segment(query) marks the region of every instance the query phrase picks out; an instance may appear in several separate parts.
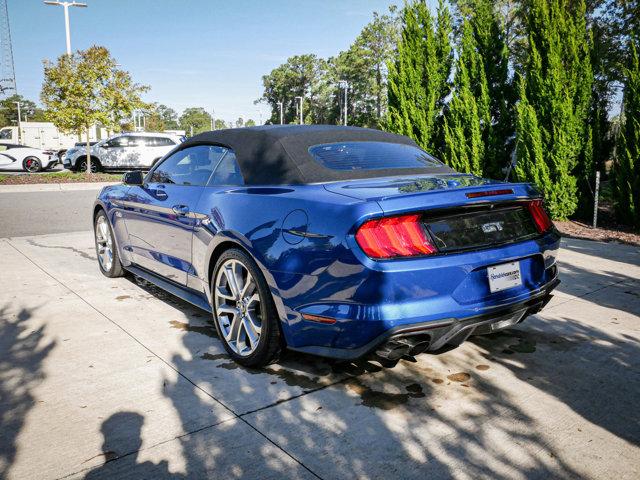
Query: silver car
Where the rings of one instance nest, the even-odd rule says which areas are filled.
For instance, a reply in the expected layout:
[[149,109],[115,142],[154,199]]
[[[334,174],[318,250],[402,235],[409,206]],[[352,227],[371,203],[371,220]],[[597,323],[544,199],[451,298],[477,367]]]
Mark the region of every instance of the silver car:
[[[95,172],[102,170],[119,170],[140,169],[147,170],[153,166],[156,162],[177,145],[182,142],[184,138],[173,134],[145,132],[118,134],[98,142],[91,146],[90,152],[91,160],[91,170]],[[86,147],[78,144],[69,150],[64,155],[63,164],[66,169],[81,171],[86,170]]]

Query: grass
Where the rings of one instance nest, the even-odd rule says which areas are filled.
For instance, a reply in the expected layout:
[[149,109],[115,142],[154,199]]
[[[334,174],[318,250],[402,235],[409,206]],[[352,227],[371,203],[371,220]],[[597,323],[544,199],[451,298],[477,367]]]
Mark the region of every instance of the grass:
[[64,171],[37,175],[31,174],[9,175],[0,175],[0,185],[25,184],[45,184],[56,183],[107,182],[120,182],[122,178],[122,174],[109,174],[105,173],[89,174],[85,172],[79,172]]

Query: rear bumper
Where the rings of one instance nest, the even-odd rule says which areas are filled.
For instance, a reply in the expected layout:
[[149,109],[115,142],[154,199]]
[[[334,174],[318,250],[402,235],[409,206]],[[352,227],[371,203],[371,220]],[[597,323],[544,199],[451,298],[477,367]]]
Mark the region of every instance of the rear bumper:
[[361,347],[350,349],[326,347],[321,346],[289,347],[293,350],[321,356],[346,360],[351,360],[359,358],[370,353],[377,352],[382,356],[394,360],[405,354],[415,354],[427,351],[436,351],[448,345],[457,346],[461,344],[473,333],[488,333],[493,331],[493,327],[499,327],[503,324],[511,325],[522,322],[526,317],[540,311],[552,298],[551,292],[559,285],[560,280],[556,277],[531,295],[527,300],[496,308],[489,312],[474,316],[463,318],[448,318],[393,327],[379,335]]
[[[495,319],[511,308],[529,309],[529,302],[545,296],[555,287],[558,273],[556,263],[560,240],[558,233],[554,231],[539,238],[496,248],[401,261],[374,262],[364,259],[361,263],[342,259],[317,275],[274,275],[284,309],[283,331],[288,346],[293,349],[334,357],[353,358],[373,344],[403,329],[418,326],[443,326],[443,322],[454,324],[472,318]],[[487,278],[487,267],[519,261],[522,277],[522,285],[492,293]],[[324,317],[326,321],[319,321],[316,317]]]

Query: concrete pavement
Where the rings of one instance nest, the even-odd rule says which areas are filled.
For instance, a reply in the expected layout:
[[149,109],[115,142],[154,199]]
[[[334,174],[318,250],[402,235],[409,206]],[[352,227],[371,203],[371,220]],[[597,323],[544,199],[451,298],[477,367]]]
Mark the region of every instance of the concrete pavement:
[[563,283],[550,306],[518,327],[489,337],[476,337],[461,347],[440,355],[422,355],[386,369],[371,361],[340,366],[314,357],[289,354],[280,363],[259,371],[240,368],[226,357],[206,314],[157,289],[128,278],[110,280],[99,274],[90,231],[0,239],[0,425],[0,478],[385,478],[638,478],[640,474],[640,290],[640,249],[633,247],[576,240],[563,240],[561,275]]

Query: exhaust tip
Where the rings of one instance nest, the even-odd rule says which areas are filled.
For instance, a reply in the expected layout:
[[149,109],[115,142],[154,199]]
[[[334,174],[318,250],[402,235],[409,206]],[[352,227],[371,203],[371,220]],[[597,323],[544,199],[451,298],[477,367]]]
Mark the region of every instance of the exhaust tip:
[[405,355],[409,355],[414,356],[424,352],[428,349],[431,343],[431,339],[429,335],[420,335],[418,336],[393,338],[376,350],[376,354],[381,357],[391,360],[398,360]]

